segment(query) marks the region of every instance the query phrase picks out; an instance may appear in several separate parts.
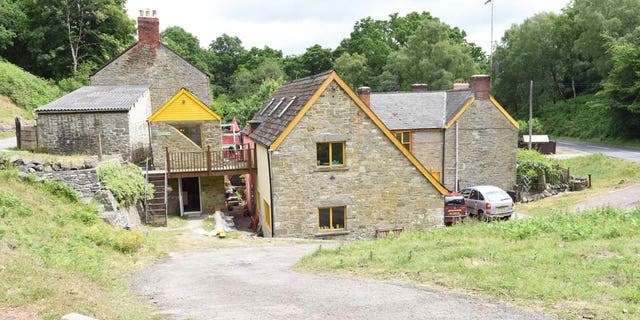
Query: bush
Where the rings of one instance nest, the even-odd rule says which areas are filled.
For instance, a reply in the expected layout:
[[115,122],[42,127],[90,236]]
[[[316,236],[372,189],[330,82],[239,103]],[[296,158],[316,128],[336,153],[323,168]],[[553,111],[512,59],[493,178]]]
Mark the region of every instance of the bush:
[[560,168],[558,163],[554,160],[546,157],[535,150],[519,150],[517,156],[517,175],[521,177],[525,177],[533,181],[537,180],[537,178],[543,174],[551,178],[558,177],[560,174]]
[[115,198],[119,203],[129,205],[146,198],[148,200],[153,198],[154,189],[152,184],[147,183],[140,168],[132,164],[123,165],[119,164],[110,163],[98,168],[98,175],[100,183],[105,187],[112,192]]

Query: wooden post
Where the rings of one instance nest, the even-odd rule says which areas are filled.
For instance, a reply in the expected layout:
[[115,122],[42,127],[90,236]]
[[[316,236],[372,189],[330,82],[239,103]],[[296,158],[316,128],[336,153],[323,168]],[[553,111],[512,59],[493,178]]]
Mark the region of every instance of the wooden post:
[[102,152],[102,148],[101,133],[98,133],[98,160],[101,161],[102,161],[103,157]]
[[207,166],[207,175],[211,175],[212,173],[212,163],[210,146],[207,146],[207,152],[206,156]]
[[165,147],[166,153],[165,159],[166,173],[169,174],[170,172],[170,158],[169,154],[168,147]]
[[15,120],[16,139],[17,145],[17,149],[22,149],[21,142],[21,117],[16,115]]

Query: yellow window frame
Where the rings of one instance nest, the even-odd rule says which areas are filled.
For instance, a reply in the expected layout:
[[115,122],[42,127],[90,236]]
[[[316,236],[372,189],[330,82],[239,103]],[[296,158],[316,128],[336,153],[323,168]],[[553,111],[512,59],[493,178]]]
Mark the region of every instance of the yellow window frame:
[[[328,146],[329,158],[329,163],[325,165],[321,165],[318,160],[317,166],[320,167],[342,167],[346,166],[346,144],[343,140],[342,142],[320,142],[316,143],[316,151],[318,147],[318,145],[325,144],[329,145]],[[333,151],[333,145],[336,144],[341,144],[342,150],[342,156],[341,163],[338,163],[334,164]]]
[[[412,150],[412,132],[410,131],[394,131],[394,134],[396,138],[407,150],[411,152]],[[407,139],[405,139],[405,134],[407,135]]]
[[[335,206],[333,207],[322,207],[318,208],[318,230],[322,232],[338,231],[347,230],[347,210],[346,206]],[[334,208],[342,208],[343,214],[343,224],[336,227],[333,220],[334,216],[333,212]],[[328,228],[322,228],[321,223],[321,210],[329,210],[329,224]]]

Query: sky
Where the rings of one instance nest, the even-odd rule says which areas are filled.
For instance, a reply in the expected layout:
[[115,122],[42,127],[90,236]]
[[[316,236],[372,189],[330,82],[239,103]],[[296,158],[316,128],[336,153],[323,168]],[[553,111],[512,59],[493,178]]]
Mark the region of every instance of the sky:
[[[381,20],[387,20],[390,14],[397,13],[402,16],[414,11],[420,12],[425,11],[452,27],[457,27],[467,32],[467,41],[473,42],[489,54],[491,38],[496,44],[508,28],[514,24],[520,24],[527,18],[542,12],[559,13],[571,0],[493,0],[493,4],[485,0],[204,0],[127,0],[126,8],[130,18],[136,19],[142,9],[157,10],[161,31],[170,26],[178,26],[199,39],[201,47],[205,48],[216,38],[225,33],[231,36],[237,36],[247,50],[253,47],[262,48],[266,46],[283,51],[284,55],[302,55],[308,47],[318,44],[325,48],[335,49],[343,39],[348,37],[356,22],[363,18],[370,17]],[[493,34],[492,30],[492,10],[493,12]]]

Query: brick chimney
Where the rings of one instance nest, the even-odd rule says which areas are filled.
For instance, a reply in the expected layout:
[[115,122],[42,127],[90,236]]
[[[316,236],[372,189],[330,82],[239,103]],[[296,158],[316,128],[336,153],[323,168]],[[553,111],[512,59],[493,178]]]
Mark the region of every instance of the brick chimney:
[[361,87],[357,89],[357,92],[361,100],[369,107],[370,107],[370,103],[371,89],[370,87]]
[[453,90],[465,90],[470,88],[469,83],[464,80],[456,80],[453,85]]
[[151,10],[148,9],[144,10],[140,10],[140,15],[137,20],[138,28],[138,46],[147,46],[152,49],[155,49],[160,43],[161,39],[160,37],[159,20],[156,16],[156,10]]
[[412,84],[411,87],[411,91],[414,92],[427,92],[428,90],[427,84]]
[[489,75],[474,75],[471,77],[472,85],[472,89],[474,96],[476,100],[487,100],[490,98],[491,92],[490,88],[491,84],[491,79]]

